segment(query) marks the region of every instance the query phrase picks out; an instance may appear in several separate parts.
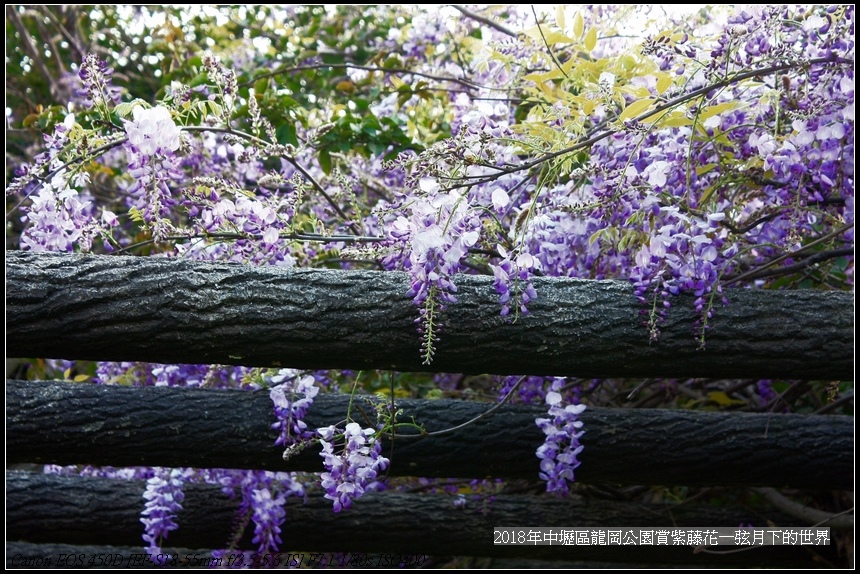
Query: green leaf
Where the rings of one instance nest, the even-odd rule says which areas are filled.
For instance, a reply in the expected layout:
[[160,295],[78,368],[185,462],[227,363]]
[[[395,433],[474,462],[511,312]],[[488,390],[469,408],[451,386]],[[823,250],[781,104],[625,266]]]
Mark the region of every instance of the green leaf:
[[269,83],[269,78],[262,78],[264,79],[257,80],[254,84],[254,89],[257,94],[263,94],[267,90]]
[[299,143],[297,137],[295,125],[291,123],[283,123],[276,130],[276,137],[279,144],[284,145],[291,145],[298,147]]
[[738,107],[739,103],[735,101],[730,101],[706,107],[701,112],[698,117],[698,121],[703,123],[706,120],[713,116],[734,108]]
[[324,148],[320,150],[318,157],[321,169],[323,170],[326,175],[330,175],[332,168],[332,161],[331,156],[328,149]]
[[742,405],[746,404],[744,400],[734,399],[730,398],[725,392],[719,391],[714,391],[709,393],[708,394],[708,399],[713,402],[725,407],[733,405]]
[[574,40],[561,32],[555,31],[544,34],[547,44],[551,45],[560,44],[570,44],[574,42]]
[[658,127],[679,127],[691,125],[693,124],[692,119],[688,118],[681,112],[674,111],[673,113],[663,117],[658,123]]
[[556,24],[560,29],[564,30],[565,26],[565,7],[562,3],[556,6],[555,16],[556,18]]
[[671,86],[673,82],[673,78],[670,74],[662,73],[658,73],[657,76],[656,88],[659,95],[661,95]]
[[143,216],[139,209],[135,207],[131,207],[128,211],[129,217],[135,222],[140,224],[144,224]]
[[597,28],[591,28],[586,34],[584,41],[585,48],[589,52],[593,51],[596,45],[598,39]]
[[574,18],[573,25],[573,36],[577,39],[581,38],[584,31],[584,20],[580,12],[577,12]]
[[341,53],[336,53],[324,52],[320,54],[323,63],[328,64],[343,64],[345,60],[345,56]]
[[706,173],[718,166],[714,163],[709,163],[709,164],[697,166],[696,169],[697,176],[701,176]]
[[637,117],[651,106],[656,101],[652,98],[640,99],[642,100],[635,101],[626,107],[619,117],[620,122]]
[[137,98],[130,102],[121,103],[115,106],[114,110],[119,116],[124,117],[129,117],[133,114],[133,110],[136,106],[141,105],[147,108],[150,107],[148,103],[141,99]]

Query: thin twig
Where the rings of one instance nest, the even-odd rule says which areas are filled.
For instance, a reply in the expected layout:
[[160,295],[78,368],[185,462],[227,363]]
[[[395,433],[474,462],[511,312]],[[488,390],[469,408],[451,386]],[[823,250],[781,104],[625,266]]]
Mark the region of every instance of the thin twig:
[[60,32],[79,55],[79,60],[83,60],[86,55],[84,49],[80,46],[78,42],[49,9],[48,6],[42,5],[40,11],[57,27]]
[[829,233],[814,241],[794,251],[786,253],[757,268],[733,278],[729,278],[724,285],[728,285],[740,282],[747,279],[756,277],[760,273],[766,269],[787,259],[797,257],[802,253],[814,247],[832,239],[853,228],[854,223],[850,223],[845,225],[834,231]]
[[[794,68],[797,64],[782,64],[749,71],[703,87],[668,101],[631,119],[634,123],[704,95],[713,90],[729,86],[742,80],[775,73]],[[487,176],[465,183],[445,188],[445,191],[482,184],[489,183],[511,173],[527,170],[558,157],[586,148],[616,133],[616,129],[608,129],[593,136],[557,151],[547,153],[530,161],[511,167],[492,175]],[[853,64],[853,61],[842,58],[816,58],[809,61],[810,65],[827,63],[836,64]]]
[[778,509],[796,518],[815,526],[826,526],[834,528],[853,529],[854,525],[853,516],[845,516],[849,513],[853,512],[853,508],[836,514],[831,513],[805,506],[791,500],[772,488],[768,487],[760,487],[752,489],[763,496]]
[[516,38],[519,35],[503,25],[493,21],[488,18],[470,11],[464,7],[459,5],[450,5],[467,17],[481,23],[506,35]]
[[15,6],[7,5],[7,15],[12,20],[13,24],[19,35],[24,49],[33,62],[40,70],[49,86],[50,92],[53,97],[57,98],[60,93],[53,77],[38,52],[35,46],[35,42],[30,35],[19,16]]
[[853,390],[849,390],[840,397],[831,403],[825,405],[816,411],[815,410],[815,414],[826,414],[835,410],[843,404],[852,402],[854,399],[853,394]]
[[299,66],[284,66],[257,76],[241,86],[251,86],[258,80],[301,71],[318,70],[323,68],[338,69],[354,69],[373,72],[381,72],[389,74],[400,74],[417,76],[439,81],[445,81],[457,83],[471,89],[484,89],[508,92],[509,88],[497,88],[481,85],[468,80],[447,76],[442,76],[420,72],[413,70],[402,68],[371,66],[348,63],[341,64],[319,64]]
[[[278,235],[279,239],[285,239],[308,242],[335,243],[339,242],[348,243],[367,243],[385,241],[384,237],[341,235],[327,236],[318,234],[298,233],[284,233]],[[173,235],[164,237],[160,242],[176,241],[198,239],[259,240],[263,238],[263,234],[247,234],[224,232],[206,233],[186,235]],[[148,245],[156,243],[155,239],[147,239],[125,247],[110,254],[117,255]]]
[[438,436],[452,433],[469,425],[474,423],[495,411],[505,404],[522,382],[526,380],[528,376],[522,376],[512,387],[503,399],[491,408],[468,421],[454,427],[437,431],[428,432],[424,432],[420,434],[411,434],[407,435],[393,434],[390,436],[393,438],[422,438],[430,436]]
[[539,32],[546,48],[552,59],[555,64],[562,73],[566,79],[570,79],[567,73],[563,69],[559,61],[553,52],[551,47],[547,41],[542,29],[542,27],[537,15],[537,14],[533,4],[531,8],[535,18]]
[[[347,215],[314,177],[293,157],[284,155],[283,158],[288,162],[308,180],[317,192],[319,192],[334,210],[356,234],[361,235],[362,233],[355,222],[350,220]],[[185,126],[181,128],[185,131],[209,131],[228,134],[238,136],[266,147],[271,144],[262,139],[247,133],[228,127],[223,128],[202,126]]]
[[848,247],[816,253],[794,264],[770,270],[764,270],[761,268],[746,273],[748,280],[760,279],[768,277],[786,275],[800,271],[816,263],[840,257],[854,255],[854,247]]

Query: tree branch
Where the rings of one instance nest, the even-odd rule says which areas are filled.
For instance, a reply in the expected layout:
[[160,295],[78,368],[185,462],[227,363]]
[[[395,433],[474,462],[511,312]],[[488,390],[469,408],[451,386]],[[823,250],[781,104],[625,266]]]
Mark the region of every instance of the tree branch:
[[769,487],[762,487],[753,489],[763,496],[772,504],[781,511],[786,513],[811,525],[844,529],[854,529],[854,524],[853,516],[845,516],[843,513],[837,514],[826,512],[799,504],[786,497],[774,489]]
[[519,35],[503,25],[496,22],[488,18],[473,12],[460,5],[450,5],[465,16],[511,37],[515,38]]
[[[767,269],[789,258],[794,258],[807,251],[817,246],[837,237],[843,233],[853,228],[854,224],[850,223],[843,226],[809,243],[794,251],[786,253],[778,257],[755,269],[732,278],[728,278],[725,282],[725,285],[729,285],[747,280],[769,275],[765,275],[760,275]],[[778,275],[783,274],[783,268],[774,273],[768,273],[771,275]],[[849,253],[843,253],[842,255],[851,254]]]

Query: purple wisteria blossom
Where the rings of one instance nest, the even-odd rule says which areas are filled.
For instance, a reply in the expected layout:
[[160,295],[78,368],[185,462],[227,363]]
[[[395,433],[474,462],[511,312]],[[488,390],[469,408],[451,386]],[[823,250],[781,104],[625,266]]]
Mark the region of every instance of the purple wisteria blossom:
[[157,468],[153,477],[148,479],[146,488],[143,497],[146,501],[141,520],[145,528],[143,539],[147,544],[147,552],[151,554],[161,554],[161,545],[170,532],[178,528],[175,518],[182,509],[184,494],[182,490],[184,480],[190,472],[188,469],[177,469]]
[[401,216],[393,224],[390,233],[393,240],[410,240],[411,251],[406,266],[411,276],[411,287],[407,294],[420,309],[418,323],[423,342],[422,349],[425,364],[429,364],[433,357],[440,324],[437,317],[448,304],[456,302],[456,288],[452,277],[460,268],[461,262],[469,250],[479,239],[480,221],[469,209],[467,200],[457,192],[439,193],[439,184],[430,178],[425,178],[418,182],[425,196],[412,204],[410,218]]
[[277,551],[282,543],[280,536],[281,526],[285,519],[286,513],[284,506],[286,502],[286,496],[282,493],[273,494],[269,488],[259,488],[252,491],[252,502],[253,514],[252,519],[255,525],[254,535],[252,542],[258,545],[260,552]]
[[569,491],[568,483],[574,482],[574,471],[580,464],[578,456],[584,448],[578,441],[584,432],[582,428],[583,424],[577,417],[587,408],[582,404],[566,404],[559,392],[563,379],[556,379],[546,396],[549,418],[537,418],[536,423],[546,435],[545,443],[538,448],[536,453],[540,461],[540,478],[547,482],[547,491],[566,495]]
[[76,95],[85,98],[81,103],[87,108],[94,107],[102,111],[106,111],[108,106],[112,107],[120,101],[123,89],[113,85],[111,81],[114,70],[108,66],[107,62],[98,58],[94,53],[86,55],[81,65],[78,76],[82,84]]
[[270,397],[274,404],[274,411],[277,422],[273,423],[272,428],[280,432],[275,444],[285,446],[284,458],[288,459],[293,453],[316,434],[309,430],[303,419],[319,391],[319,387],[315,386],[315,378],[310,375],[301,376],[288,369],[282,369],[275,375],[270,377],[268,382],[277,385],[271,388]]
[[174,227],[168,218],[171,208],[178,203],[169,186],[170,181],[182,179],[183,175],[179,158],[175,155],[181,144],[180,129],[175,123],[169,110],[161,105],[148,109],[137,105],[133,110],[133,120],[124,122],[128,139],[125,145],[128,156],[128,171],[133,181],[126,191],[135,200],[133,207],[137,209],[145,223],[150,226],[155,240],[163,240]]
[[502,258],[499,264],[490,264],[494,277],[494,287],[499,297],[499,301],[502,306],[500,314],[506,317],[510,312],[511,304],[515,309],[515,313],[528,314],[528,304],[537,297],[537,293],[530,279],[536,269],[540,269],[540,262],[528,253],[521,253],[514,258],[501,244],[497,249]]
[[[295,473],[246,470],[219,469],[207,471],[206,481],[220,485],[224,494],[235,498],[237,489],[241,497],[237,514],[237,529],[231,541],[231,548],[235,548],[249,519],[254,522],[254,533],[253,542],[261,554],[278,551],[282,543],[281,528],[286,519],[285,500],[291,497],[304,497],[306,493],[304,484],[300,481]],[[219,551],[215,551],[212,556],[219,557]]]
[[[351,508],[352,501],[361,497],[366,491],[378,489],[381,485],[378,480],[379,474],[388,467],[389,460],[381,455],[382,446],[374,430],[370,428],[362,429],[358,423],[352,422],[347,424],[342,435],[338,435],[338,429],[334,426],[317,429],[323,449],[321,453],[326,471],[321,474],[321,485],[326,490],[325,498],[333,501],[334,512],[338,513],[345,509]],[[343,442],[342,449],[335,453],[335,441],[342,438]]]

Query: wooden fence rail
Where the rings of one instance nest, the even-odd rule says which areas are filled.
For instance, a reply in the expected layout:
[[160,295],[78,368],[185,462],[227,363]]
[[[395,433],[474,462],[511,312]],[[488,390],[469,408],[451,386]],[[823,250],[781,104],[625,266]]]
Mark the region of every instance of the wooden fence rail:
[[[158,387],[134,388],[65,382],[7,381],[6,462],[72,464],[322,471],[318,448],[310,448],[284,463],[281,448],[274,446],[272,403],[267,392],[257,392]],[[761,485],[798,488],[850,488],[853,483],[853,417],[628,409],[590,408],[581,415],[586,431],[581,440],[585,448],[576,479],[589,483],[676,485]],[[430,438],[387,440],[385,448],[392,461],[390,472],[392,476],[535,478],[539,470],[535,451],[544,438],[533,419],[546,414],[542,407],[503,404],[497,411],[457,432]],[[403,419],[426,424],[426,431],[444,430],[471,420],[492,406],[485,403],[449,400],[397,400]],[[311,429],[338,423],[347,411],[348,395],[319,395],[305,419]],[[374,420],[375,410],[359,399],[355,404]]]
[[405,273],[254,267],[159,258],[42,254],[6,251],[6,314],[7,356],[208,364],[229,364],[316,369],[388,369],[392,370],[592,377],[664,377],[830,379],[853,378],[853,294],[844,292],[735,290],[727,293],[731,305],[717,307],[703,351],[694,337],[695,314],[690,297],[679,297],[670,309],[658,343],[651,343],[642,322],[642,306],[627,283],[537,277],[538,299],[530,306],[531,312],[513,323],[500,315],[491,277],[458,276],[458,303],[451,305],[440,319],[444,328],[432,366],[422,365],[414,321],[418,313],[407,296],[408,280]]
[[[571,559],[602,561],[618,560],[618,550],[603,546],[569,548],[540,546],[493,546],[492,531],[494,526],[520,524],[526,516],[530,525],[562,527],[616,527],[632,526],[663,528],[668,524],[679,527],[734,526],[741,524],[795,524],[797,520],[778,511],[736,507],[716,508],[700,504],[668,504],[634,505],[627,503],[574,497],[564,500],[532,496],[501,495],[485,500],[469,500],[463,508],[454,508],[450,494],[371,493],[356,502],[349,514],[335,515],[331,510],[331,502],[316,493],[306,503],[294,499],[287,503],[288,520],[283,525],[283,537],[294,548],[304,548],[322,552],[393,553],[438,556],[472,556]],[[35,542],[87,545],[132,546],[139,542],[142,530],[139,519],[144,483],[135,481],[14,473],[7,473],[7,537]],[[216,485],[186,485],[184,507],[178,518],[179,529],[170,534],[171,545],[192,548],[217,548],[227,540],[239,501],[226,497]],[[760,554],[717,557],[713,564],[775,565],[812,564],[807,548],[777,547],[781,552],[766,549]],[[623,562],[696,563],[693,547],[640,548],[625,548]],[[239,545],[243,548],[254,548],[249,535]],[[823,554],[832,558],[835,553],[828,547]]]

